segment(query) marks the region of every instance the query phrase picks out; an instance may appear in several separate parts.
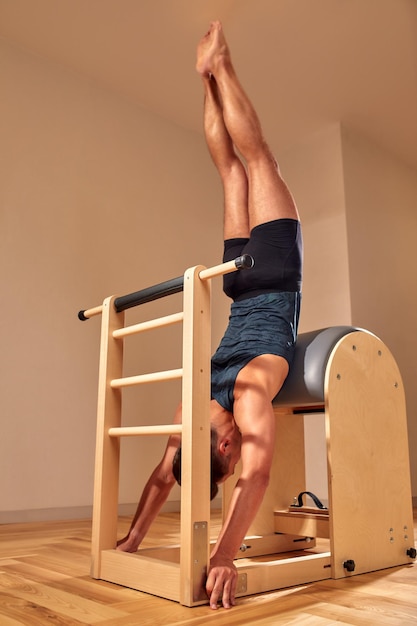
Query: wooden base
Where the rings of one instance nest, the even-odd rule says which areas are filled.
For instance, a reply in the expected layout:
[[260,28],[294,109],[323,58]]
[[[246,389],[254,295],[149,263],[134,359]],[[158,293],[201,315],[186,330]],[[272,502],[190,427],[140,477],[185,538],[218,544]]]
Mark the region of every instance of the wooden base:
[[[113,550],[103,551],[101,555],[101,570],[100,579],[174,601],[180,602],[180,588],[179,584],[180,568],[179,557],[180,551],[178,546],[142,550],[135,554],[131,554]],[[243,557],[236,561],[238,572],[238,579],[236,596],[240,597],[287,587],[324,580],[331,577],[331,552],[320,554],[304,551],[298,551],[293,554],[285,553],[277,557],[277,555],[250,557]],[[202,579],[200,586],[201,596],[187,606],[196,606],[208,603]]]
[[[408,566],[388,569],[353,577],[348,580],[331,578],[305,585],[238,598],[234,609],[213,611],[206,605],[187,608],[176,602],[165,600],[154,595],[137,592],[125,587],[90,578],[86,574],[90,562],[91,520],[67,521],[49,521],[0,525],[1,565],[0,588],[0,625],[5,626],[88,626],[145,626],[199,626],[203,625],[222,626],[243,625],[247,626],[274,625],[320,626],[327,625],[376,626],[411,625],[416,623],[417,609],[417,566]],[[144,545],[167,545],[180,540],[179,515],[174,512],[159,515],[145,539]],[[212,537],[221,529],[221,513],[213,511],[211,521]],[[118,536],[125,536],[130,526],[131,516],[119,518]],[[329,540],[321,540],[316,543],[324,551]],[[417,539],[417,509],[414,514],[414,533]]]
[[180,569],[180,564],[152,558],[148,556],[143,556],[112,550],[102,551],[100,579],[171,600],[180,602],[180,589],[179,585]]

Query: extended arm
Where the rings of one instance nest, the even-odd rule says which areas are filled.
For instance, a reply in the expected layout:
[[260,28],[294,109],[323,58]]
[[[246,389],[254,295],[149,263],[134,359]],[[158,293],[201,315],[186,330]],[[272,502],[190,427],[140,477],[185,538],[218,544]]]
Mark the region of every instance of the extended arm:
[[234,604],[235,591],[237,580],[237,571],[233,562],[248,529],[255,517],[264,496],[269,480],[269,475],[273,455],[275,436],[275,420],[270,402],[268,398],[245,385],[245,390],[235,403],[235,416],[238,420],[242,436],[241,458],[242,462],[242,472],[233,492],[226,519],[211,556],[210,570],[206,586],[211,608],[217,608],[217,602],[221,599],[224,607],[228,608]]
[[211,556],[210,569],[206,587],[212,609],[217,608],[217,602],[221,599],[224,607],[229,608],[234,604],[237,573],[233,561],[252,522],[256,516],[268,485],[275,445],[275,430],[276,422],[271,402],[282,385],[288,372],[288,365],[283,358],[273,355],[263,355],[253,359],[241,370],[236,380],[234,391],[234,418],[242,435],[241,453],[242,469],[240,477],[233,492],[226,519]]
[[[148,480],[141,497],[128,534],[125,538],[118,542],[117,549],[122,551],[131,552],[135,552],[143,540],[156,516],[157,516],[168,497],[172,488],[176,482],[172,470],[172,464],[175,453],[181,442],[180,437],[176,435],[169,438],[164,455],[161,461],[154,470]],[[173,423],[179,423],[181,420],[181,411],[179,407]]]

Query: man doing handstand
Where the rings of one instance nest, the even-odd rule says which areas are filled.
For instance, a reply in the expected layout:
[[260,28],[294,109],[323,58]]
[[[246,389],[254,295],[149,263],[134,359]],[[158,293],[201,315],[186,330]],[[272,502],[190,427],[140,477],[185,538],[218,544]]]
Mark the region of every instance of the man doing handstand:
[[[262,501],[268,484],[275,439],[275,420],[271,403],[287,377],[295,346],[301,297],[302,241],[299,217],[293,198],[280,174],[278,166],[264,138],[258,117],[236,75],[221,24],[214,21],[197,49],[197,70],[201,76],[204,88],[204,130],[209,151],[222,180],[224,195],[224,262],[246,253],[255,258],[255,266],[249,271],[235,272],[224,276],[224,292],[233,299],[228,328],[212,360],[212,398],[210,403],[211,425],[217,437],[214,441],[217,455],[225,461],[225,468],[219,483],[231,475],[240,457],[242,462],[242,471],[233,492],[226,518],[211,555],[206,587],[212,609],[221,600],[225,609],[234,605],[237,574],[233,561]],[[163,457],[146,484],[128,535],[118,545],[119,550],[136,551],[175,483],[173,464],[180,442],[179,436],[171,436]],[[174,421],[181,422],[181,407],[178,407]]]

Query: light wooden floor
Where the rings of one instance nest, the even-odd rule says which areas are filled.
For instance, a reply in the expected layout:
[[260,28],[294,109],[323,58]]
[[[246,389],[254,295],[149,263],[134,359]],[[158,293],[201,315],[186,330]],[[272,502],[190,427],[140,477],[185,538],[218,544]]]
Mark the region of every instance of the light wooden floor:
[[[174,624],[192,626],[214,623],[218,626],[295,624],[299,626],[346,624],[361,626],[406,625],[417,624],[417,564],[372,573],[341,580],[331,580],[241,599],[233,609],[212,611],[206,606],[190,608],[108,583],[89,578],[91,522],[87,521],[56,522],[6,525],[0,527],[0,626],[69,625],[95,624],[101,626],[168,626]],[[163,544],[178,541],[178,515],[166,514],[158,517],[147,543],[155,546],[155,538]],[[129,520],[123,518],[120,522],[121,534],[128,528]],[[219,524],[219,516],[213,518],[214,532]]]

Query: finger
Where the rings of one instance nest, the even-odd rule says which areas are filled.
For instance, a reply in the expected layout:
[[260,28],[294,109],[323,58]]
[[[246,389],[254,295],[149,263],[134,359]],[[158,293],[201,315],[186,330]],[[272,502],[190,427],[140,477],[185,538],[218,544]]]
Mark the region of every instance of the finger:
[[223,589],[222,602],[224,608],[227,609],[231,608],[230,599],[230,586],[229,582],[226,582]]
[[214,610],[218,609],[218,603],[221,592],[221,588],[217,590],[215,585],[210,595],[210,608]]
[[236,595],[237,581],[238,579],[237,572],[233,579],[231,585],[231,590],[230,597],[231,605],[234,606],[235,606],[236,602],[235,593]]
[[213,573],[213,571],[210,571],[206,581],[206,592],[209,597],[210,597],[214,587],[215,581],[215,577]]
[[234,582],[235,578],[230,579],[225,582],[223,590],[222,603],[224,608],[228,609],[235,605],[235,588],[236,586]]
[[211,571],[206,583],[206,591],[210,601],[210,608],[217,609],[218,601],[220,593],[218,589],[219,585],[216,586],[216,575]]

